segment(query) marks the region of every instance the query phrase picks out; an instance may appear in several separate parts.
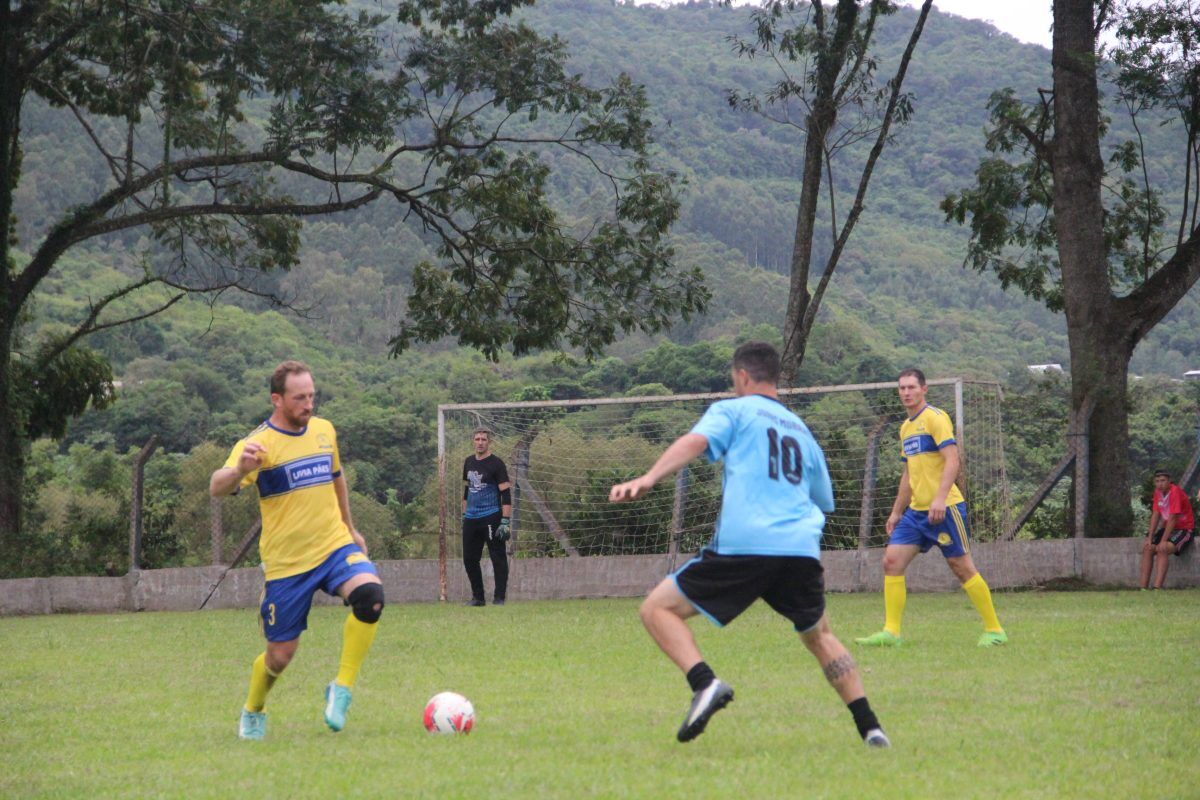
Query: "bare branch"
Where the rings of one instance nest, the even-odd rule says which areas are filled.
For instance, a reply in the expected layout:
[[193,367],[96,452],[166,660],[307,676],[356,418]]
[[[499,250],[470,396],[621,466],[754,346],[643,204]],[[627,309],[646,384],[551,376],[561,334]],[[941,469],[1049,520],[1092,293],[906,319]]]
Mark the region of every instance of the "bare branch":
[[106,162],[110,171],[118,185],[123,184],[126,180],[118,166],[118,159],[108,151],[95,131],[76,104],[71,101],[68,96],[55,86],[42,81],[34,81],[33,83],[38,90],[56,96],[73,114]]
[[865,196],[874,167],[885,145],[908,67],[932,5],[932,0],[925,0],[895,75],[891,82],[890,96],[877,137],[862,172],[854,203],[835,242],[824,271],[813,294],[812,299],[804,313],[803,330],[808,331],[815,321],[821,300],[834,271],[832,266],[836,265],[862,210]]
[[[65,45],[78,34],[87,28],[101,12],[103,4],[101,3],[90,9],[80,9],[85,12],[72,24],[64,28],[58,35],[39,50],[31,54],[27,61],[18,65],[18,76],[27,76],[33,74],[42,63]],[[36,22],[39,3],[23,3],[29,13],[30,20]]]
[[355,209],[371,202],[383,194],[384,189],[376,188],[356,198],[344,201],[313,204],[289,203],[243,204],[212,203],[181,206],[164,207],[146,212],[103,220],[77,230],[76,235],[69,244],[100,235],[139,226],[183,218],[219,215],[230,216],[311,216]]
[[69,336],[57,342],[55,346],[39,357],[37,369],[41,371],[77,341],[90,333],[147,318],[168,308],[184,296],[180,294],[155,311],[134,316],[124,320],[97,324],[97,319],[104,308],[114,301],[126,296],[143,287],[161,282],[159,278],[148,276],[141,280],[114,291],[95,303],[90,304],[88,315]]

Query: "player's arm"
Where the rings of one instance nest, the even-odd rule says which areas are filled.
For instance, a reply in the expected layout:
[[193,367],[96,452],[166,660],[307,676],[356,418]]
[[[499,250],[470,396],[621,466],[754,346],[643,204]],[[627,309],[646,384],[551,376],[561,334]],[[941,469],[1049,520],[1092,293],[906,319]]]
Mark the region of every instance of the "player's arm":
[[467,476],[467,461],[464,461],[462,473],[463,489],[461,507],[461,515],[465,518],[469,488]]
[[1147,542],[1151,541],[1159,523],[1160,519],[1160,515],[1156,504],[1152,504],[1154,505],[1149,524],[1147,535]]
[[223,467],[214,471],[210,479],[210,496],[215,497],[221,497],[226,496],[236,491],[245,477],[261,466],[262,459],[266,454],[266,448],[258,442],[251,441],[246,443],[239,457],[236,467]]
[[501,499],[502,517],[506,518],[510,518],[512,509],[511,500],[511,482],[507,481],[502,481],[497,487]]
[[705,452],[709,443],[705,436],[695,433],[689,433],[680,437],[662,453],[651,469],[641,476],[630,481],[612,486],[609,498],[609,502],[625,502],[641,497],[663,478],[674,473]]
[[890,535],[902,517],[911,502],[911,490],[906,463],[901,473],[897,494],[890,514],[885,525],[886,532]]
[[367,546],[365,540],[356,529],[352,521],[350,507],[348,486],[343,473],[333,479],[333,484],[341,516],[348,529],[355,543],[367,554]]
[[957,445],[951,444],[942,448],[940,452],[944,459],[942,474],[937,492],[929,508],[929,522],[935,524],[940,522],[944,519],[946,510],[946,499],[950,490],[957,478],[959,471],[959,458]]

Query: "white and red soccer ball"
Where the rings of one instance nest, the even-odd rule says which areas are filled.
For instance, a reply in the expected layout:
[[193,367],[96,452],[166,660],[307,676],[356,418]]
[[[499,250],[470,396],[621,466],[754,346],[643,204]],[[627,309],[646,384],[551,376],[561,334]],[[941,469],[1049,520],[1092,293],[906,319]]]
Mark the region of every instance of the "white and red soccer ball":
[[431,733],[454,734],[465,734],[471,731],[475,721],[475,711],[471,702],[463,696],[454,692],[441,692],[430,699],[424,709],[423,722],[426,729]]

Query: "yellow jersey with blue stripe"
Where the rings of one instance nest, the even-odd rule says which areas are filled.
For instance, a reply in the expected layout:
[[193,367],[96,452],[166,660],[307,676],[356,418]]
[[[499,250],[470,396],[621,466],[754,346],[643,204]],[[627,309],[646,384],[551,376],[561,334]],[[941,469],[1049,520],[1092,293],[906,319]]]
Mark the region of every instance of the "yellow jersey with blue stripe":
[[[956,444],[953,424],[946,412],[927,404],[913,417],[905,420],[900,427],[902,460],[906,461],[911,495],[909,507],[918,511],[927,511],[936,495],[941,482],[945,459],[941,451],[947,446]],[[946,499],[947,506],[964,502],[964,498],[956,485],[952,485]]]
[[354,541],[342,517],[332,481],[342,473],[334,426],[324,418],[312,417],[306,427],[298,432],[285,431],[265,422],[235,445],[224,466],[236,469],[246,442],[257,442],[265,448],[260,467],[244,477],[238,489],[255,482],[259,491],[262,526],[259,549],[267,581],[307,572],[318,566],[334,551]]

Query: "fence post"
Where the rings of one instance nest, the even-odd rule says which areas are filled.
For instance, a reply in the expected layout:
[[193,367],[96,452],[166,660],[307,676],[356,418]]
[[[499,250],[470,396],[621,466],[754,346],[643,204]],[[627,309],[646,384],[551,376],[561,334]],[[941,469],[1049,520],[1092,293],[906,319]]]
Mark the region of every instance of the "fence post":
[[135,459],[132,479],[132,487],[129,555],[130,559],[129,574],[136,573],[140,568],[143,526],[144,466],[157,446],[159,441],[157,435],[152,435],[143,447]]
[[669,570],[673,573],[678,553],[683,523],[684,511],[687,499],[688,479],[688,469],[685,465],[676,475],[670,532],[669,552]]
[[1073,564],[1075,577],[1081,577],[1083,573],[1082,555],[1080,551],[1080,540],[1084,538],[1088,506],[1089,445],[1090,418],[1095,401],[1089,396],[1084,400],[1078,412],[1073,417],[1070,434],[1071,444],[1075,457],[1073,480],[1074,500],[1073,534],[1074,538],[1074,553]]
[[210,526],[212,542],[212,562],[214,566],[224,563],[223,558],[224,540],[223,531],[222,502],[220,497],[210,497]]
[[515,556],[517,549],[517,542],[521,527],[521,519],[520,515],[522,496],[522,476],[528,471],[529,443],[523,436],[516,443],[513,454],[514,470],[510,477],[511,494],[512,498],[510,524],[510,554]]
[[445,432],[445,411],[440,405],[438,411],[438,461],[437,465],[438,479],[439,531],[438,541],[439,563],[439,601],[446,602],[447,598],[447,537],[446,530],[447,520]]
[[865,575],[867,552],[867,544],[870,534],[873,512],[878,460],[878,444],[879,438],[888,421],[888,417],[884,416],[879,419],[869,432],[868,436],[862,483],[858,544],[858,582],[860,591],[865,589]]

